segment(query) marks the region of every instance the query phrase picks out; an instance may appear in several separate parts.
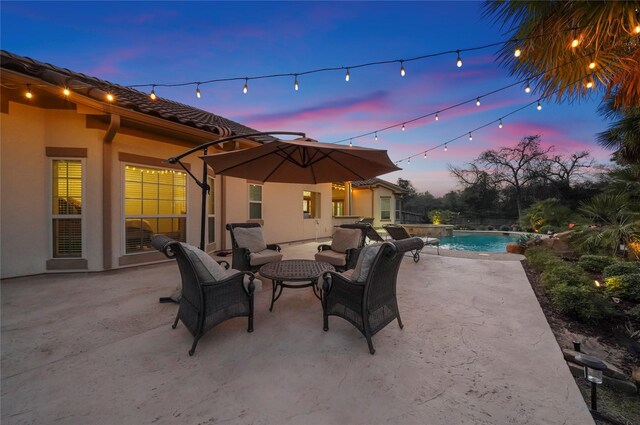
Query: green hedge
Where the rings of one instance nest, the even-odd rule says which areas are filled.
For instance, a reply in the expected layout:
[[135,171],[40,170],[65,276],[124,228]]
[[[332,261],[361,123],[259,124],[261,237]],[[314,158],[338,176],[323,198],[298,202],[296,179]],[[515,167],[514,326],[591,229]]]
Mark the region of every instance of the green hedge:
[[565,285],[579,287],[583,286],[588,287],[592,284],[592,280],[589,277],[579,266],[565,262],[555,263],[547,263],[547,266],[541,276],[541,281],[542,285],[545,290],[550,290],[556,286],[561,285]]
[[611,308],[604,297],[594,290],[587,286],[572,286],[565,284],[559,284],[549,290],[549,295],[553,303],[558,309],[562,313],[584,323],[597,323],[611,316],[612,312]]
[[640,273],[640,262],[620,262],[606,267],[603,272],[603,276],[606,278],[616,276],[618,276],[635,273]]
[[579,259],[578,263],[580,267],[586,271],[593,273],[601,274],[605,268],[618,262],[615,258],[609,256],[591,255],[582,255]]
[[629,301],[640,302],[640,273],[631,273],[623,275],[609,277],[605,279],[605,289],[612,295]]
[[563,262],[558,258],[549,250],[545,248],[541,247],[531,247],[526,250],[525,255],[527,258],[529,263],[534,270],[539,273],[543,272],[549,264],[559,264]]

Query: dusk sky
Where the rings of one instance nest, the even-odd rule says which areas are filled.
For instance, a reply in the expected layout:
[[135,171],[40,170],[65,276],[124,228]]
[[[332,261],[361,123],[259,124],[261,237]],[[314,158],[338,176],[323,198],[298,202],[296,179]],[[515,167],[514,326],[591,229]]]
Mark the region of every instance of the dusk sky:
[[[481,2],[232,2],[1,2],[1,49],[123,85],[181,83],[223,78],[295,73],[330,67],[347,67],[370,62],[408,58],[451,50],[471,48],[508,39],[497,24],[482,16]],[[244,80],[201,85],[202,98],[195,97],[195,85],[174,88],[156,87],[157,95],[218,114],[262,131],[275,130],[300,131],[321,142],[334,142],[405,122],[517,82],[495,60],[498,47],[462,53],[463,67],[456,68],[456,53],[404,63],[407,76],[401,77],[399,63],[350,70],[350,81],[346,83],[344,70],[298,76],[299,90],[294,91],[294,77],[248,80],[248,93],[243,95]],[[447,164],[463,165],[488,148],[515,145],[523,136],[540,134],[544,145],[555,145],[558,153],[568,154],[587,148],[599,162],[607,163],[609,154],[594,143],[595,134],[608,126],[596,112],[600,97],[574,105],[543,101],[541,112],[534,105],[505,119],[501,130],[496,124],[473,133],[472,142],[466,136],[449,145],[446,153],[440,148],[423,157],[424,151],[499,118],[539,98],[535,90],[526,95],[523,84],[483,98],[479,107],[473,102],[440,114],[437,123],[432,116],[406,125],[378,133],[378,142],[373,135],[352,140],[355,145],[387,149],[393,162],[416,154],[409,165],[405,159],[399,166],[404,170],[380,177],[393,183],[400,177],[410,180],[418,190],[441,195],[457,186],[447,170]]]

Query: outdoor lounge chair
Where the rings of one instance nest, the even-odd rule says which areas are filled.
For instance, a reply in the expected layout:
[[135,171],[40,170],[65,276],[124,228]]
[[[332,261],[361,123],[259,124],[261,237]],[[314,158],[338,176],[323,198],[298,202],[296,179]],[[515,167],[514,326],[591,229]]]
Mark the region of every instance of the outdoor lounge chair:
[[367,246],[362,250],[356,268],[343,273],[327,272],[323,274],[322,306],[323,310],[323,329],[328,332],[328,316],[333,315],[341,317],[351,323],[365,336],[371,354],[375,353],[371,337],[396,318],[399,326],[403,327],[398,308],[396,292],[396,281],[400,265],[405,252],[413,250],[420,250],[424,244],[420,238],[411,238],[398,241],[385,242],[381,244]]
[[[394,224],[390,224],[382,226],[393,240],[401,240],[413,237],[407,231],[403,226]],[[430,246],[435,246],[437,249],[437,253],[439,256],[439,246],[440,242],[438,238],[421,237],[425,245]],[[412,250],[411,254],[412,254],[415,262],[418,262],[420,258],[419,256],[421,250]]]
[[337,270],[342,271],[355,268],[360,251],[365,244],[367,232],[370,225],[363,223],[355,223],[351,224],[342,224],[335,229],[331,245],[325,244],[318,245],[318,251],[315,255],[315,260],[329,263],[333,265]]
[[151,241],[153,246],[170,258],[175,258],[178,264],[182,281],[182,287],[178,312],[171,328],[175,329],[180,319],[195,338],[188,355],[193,355],[199,340],[206,332],[227,319],[244,316],[248,317],[248,332],[253,332],[253,311],[254,275],[249,272],[243,272],[236,270],[226,270],[208,255],[197,248],[176,241],[164,235],[155,235]]
[[283,255],[280,253],[281,247],[276,244],[271,244],[267,245],[264,241],[262,226],[258,223],[227,223],[226,228],[230,233],[232,244],[232,268],[239,270],[256,272],[263,265],[271,262],[280,261]]

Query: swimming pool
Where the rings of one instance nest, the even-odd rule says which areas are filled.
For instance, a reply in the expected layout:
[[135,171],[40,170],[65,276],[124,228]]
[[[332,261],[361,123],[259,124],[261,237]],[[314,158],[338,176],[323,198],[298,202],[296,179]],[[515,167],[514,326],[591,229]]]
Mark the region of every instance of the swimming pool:
[[454,250],[476,251],[493,252],[506,252],[506,246],[508,243],[517,242],[521,235],[494,233],[466,233],[457,232],[452,236],[440,237],[440,247],[445,249]]

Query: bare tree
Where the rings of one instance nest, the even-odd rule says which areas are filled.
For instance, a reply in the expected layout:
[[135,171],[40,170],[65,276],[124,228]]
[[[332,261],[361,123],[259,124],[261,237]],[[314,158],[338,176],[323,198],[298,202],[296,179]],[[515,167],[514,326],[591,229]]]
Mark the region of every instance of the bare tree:
[[584,172],[594,166],[595,162],[590,156],[590,151],[582,151],[573,154],[568,158],[557,155],[549,158],[548,168],[543,175],[544,178],[548,180],[556,183],[562,186],[569,187],[573,180],[584,177]]

